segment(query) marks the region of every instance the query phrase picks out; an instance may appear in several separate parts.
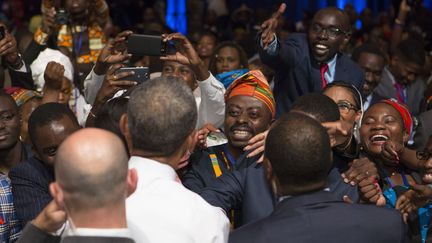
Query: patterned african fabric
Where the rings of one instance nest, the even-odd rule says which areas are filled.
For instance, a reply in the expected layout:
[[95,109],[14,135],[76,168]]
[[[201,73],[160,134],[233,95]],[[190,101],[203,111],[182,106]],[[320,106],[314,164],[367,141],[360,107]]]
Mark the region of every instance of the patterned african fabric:
[[231,85],[227,89],[225,95],[225,101],[232,97],[240,95],[251,96],[256,98],[263,102],[270,111],[274,119],[275,115],[275,102],[273,94],[267,81],[265,77],[260,70],[252,70],[233,81]]

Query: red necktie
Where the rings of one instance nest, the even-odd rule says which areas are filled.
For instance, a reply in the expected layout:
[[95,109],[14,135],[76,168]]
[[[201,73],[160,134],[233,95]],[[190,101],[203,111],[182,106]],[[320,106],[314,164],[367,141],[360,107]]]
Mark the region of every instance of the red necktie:
[[325,86],[326,88],[327,82],[325,78],[325,74],[328,69],[329,68],[327,63],[322,63],[320,66],[320,71],[322,82],[322,87],[324,90]]

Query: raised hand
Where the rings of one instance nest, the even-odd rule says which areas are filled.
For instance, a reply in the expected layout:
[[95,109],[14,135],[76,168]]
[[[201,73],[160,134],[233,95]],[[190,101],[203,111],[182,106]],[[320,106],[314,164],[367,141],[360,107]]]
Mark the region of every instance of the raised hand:
[[94,72],[99,75],[104,75],[108,70],[109,66],[117,63],[121,63],[129,59],[133,55],[129,54],[125,54],[126,46],[126,41],[127,37],[133,33],[132,31],[123,31],[116,36],[114,40],[108,42],[101,51],[95,66]]
[[163,56],[160,57],[161,60],[166,61],[171,61],[180,63],[184,65],[189,65],[195,74],[198,81],[202,81],[208,78],[210,74],[209,73],[207,67],[197,53],[193,46],[190,42],[186,37],[179,33],[167,34],[162,35],[164,43],[172,40],[178,43],[175,45],[176,49],[175,54]]
[[220,130],[216,128],[213,124],[209,123],[208,123],[198,130],[196,141],[197,139],[196,145],[201,148],[206,148],[207,146],[206,141],[207,137],[210,132],[220,132]]
[[42,24],[41,28],[42,32],[43,32],[49,35],[53,34],[55,30],[56,26],[56,12],[54,7],[51,8],[46,10],[44,14],[43,12],[42,19]]
[[125,65],[117,63],[111,66],[108,70],[104,80],[100,89],[97,94],[96,101],[99,104],[103,104],[109,99],[118,91],[123,89],[127,89],[137,84],[133,81],[123,80],[123,79],[129,76],[134,75],[134,71],[128,71],[117,73],[115,72]]
[[381,155],[383,159],[394,164],[398,164],[399,163],[399,159],[404,150],[404,146],[402,144],[396,143],[392,141],[389,140],[385,142],[382,147]]
[[326,122],[321,124],[326,128],[330,139],[330,143],[332,148],[342,144],[346,143],[352,134],[351,129],[351,125],[347,122],[341,120],[334,122]]
[[32,222],[33,225],[44,232],[49,233],[53,233],[60,229],[66,221],[67,217],[66,212],[57,204],[55,200],[52,200]]
[[172,33],[174,34],[162,35],[163,41],[166,42],[173,40],[178,42],[179,43],[176,47],[176,53],[172,55],[168,55],[164,56],[161,57],[161,60],[178,62],[185,65],[198,65],[202,63],[202,61],[198,54],[191,43],[190,42],[186,37],[179,33]]
[[[249,140],[248,144],[244,149],[244,151],[250,150],[254,150],[248,154],[247,157],[249,158],[257,155],[264,152],[265,146],[265,141],[269,130],[267,130],[265,131],[254,136],[254,137]],[[263,154],[258,160],[257,163],[259,163],[263,162],[264,156]]]
[[52,61],[47,64],[44,74],[45,84],[45,88],[52,90],[60,90],[61,88],[65,70],[63,65],[53,61]]
[[265,49],[267,49],[268,45],[274,40],[274,36],[276,32],[276,30],[278,26],[278,18],[284,13],[286,8],[286,4],[282,3],[277,11],[267,20],[262,23],[261,28],[261,37],[264,50]]
[[14,69],[18,69],[22,66],[22,62],[20,62],[20,58],[18,54],[17,48],[17,44],[16,40],[13,35],[9,33],[5,25],[0,23],[0,27],[1,26],[5,28],[5,34],[4,38],[0,40],[0,57],[4,57],[6,62]]

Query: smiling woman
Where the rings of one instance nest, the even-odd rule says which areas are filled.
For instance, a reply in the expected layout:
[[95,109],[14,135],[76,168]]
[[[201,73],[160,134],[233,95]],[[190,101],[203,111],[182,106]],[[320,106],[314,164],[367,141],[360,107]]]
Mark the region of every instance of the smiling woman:
[[[409,189],[410,185],[417,184],[423,184],[418,173],[410,171],[401,164],[399,160],[399,156],[395,155],[394,159],[389,159],[383,156],[383,148],[386,144],[391,142],[396,144],[400,144],[402,148],[406,145],[412,130],[412,120],[408,110],[405,106],[392,99],[388,99],[377,103],[371,106],[365,113],[360,131],[361,143],[361,149],[368,158],[376,164],[380,177],[380,184],[382,187],[383,194],[386,200],[386,206],[389,208],[395,208],[397,199]],[[424,229],[428,230],[428,225],[421,225],[427,214],[419,213],[418,218],[410,219],[408,223],[412,226],[420,225],[420,232]],[[412,233],[414,237],[421,237],[416,233]],[[429,212],[426,208],[424,212]],[[428,217],[427,222],[430,222]]]

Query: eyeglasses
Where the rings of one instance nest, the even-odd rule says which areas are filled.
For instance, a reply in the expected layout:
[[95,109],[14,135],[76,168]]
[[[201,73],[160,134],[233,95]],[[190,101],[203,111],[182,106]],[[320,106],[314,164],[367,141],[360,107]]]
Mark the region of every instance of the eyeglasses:
[[341,101],[337,103],[337,105],[341,114],[345,114],[349,113],[349,112],[351,109],[355,111],[359,110],[357,108],[357,107],[347,101]]
[[326,28],[318,24],[314,24],[311,26],[311,30],[316,33],[319,34],[324,31],[325,31],[329,38],[335,38],[342,34],[347,35],[349,35],[349,32],[344,31],[339,28],[335,27],[328,27]]
[[426,150],[422,151],[417,151],[416,154],[417,159],[422,160],[427,160],[432,157],[432,152],[428,151],[429,150]]

